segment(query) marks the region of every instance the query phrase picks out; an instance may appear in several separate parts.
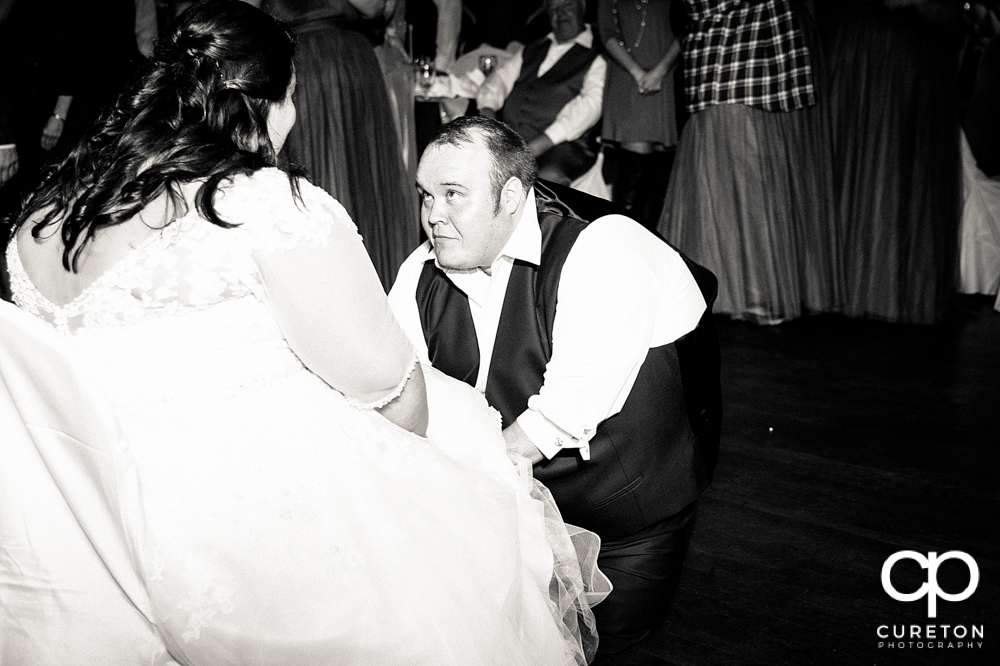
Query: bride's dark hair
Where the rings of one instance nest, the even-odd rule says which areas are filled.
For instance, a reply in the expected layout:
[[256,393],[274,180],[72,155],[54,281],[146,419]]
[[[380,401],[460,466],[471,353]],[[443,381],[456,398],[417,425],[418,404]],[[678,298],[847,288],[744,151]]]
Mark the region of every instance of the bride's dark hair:
[[[234,226],[218,217],[213,200],[219,185],[236,174],[248,174],[279,162],[266,128],[271,104],[283,100],[293,75],[294,33],[265,13],[239,0],[205,0],[188,9],[157,47],[149,69],[66,157],[48,173],[40,188],[28,199],[17,226],[44,210],[43,218],[32,227],[32,237],[39,238],[47,226],[61,221],[64,268],[75,271],[81,251],[99,229],[120,224],[134,217],[147,204],[166,192],[175,212],[186,210],[179,184],[204,178],[194,200],[204,218],[221,227]],[[295,172],[289,174],[293,191],[298,191]]]

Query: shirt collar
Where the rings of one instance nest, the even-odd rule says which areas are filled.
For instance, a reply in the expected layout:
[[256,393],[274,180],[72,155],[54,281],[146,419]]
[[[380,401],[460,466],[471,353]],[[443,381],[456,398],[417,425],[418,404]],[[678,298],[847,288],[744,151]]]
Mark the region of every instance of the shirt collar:
[[506,257],[512,260],[520,260],[531,263],[537,266],[540,262],[541,248],[541,232],[538,220],[534,188],[530,188],[528,194],[521,217],[514,231],[501,252],[499,257]]
[[[570,43],[563,44],[562,47],[572,43],[578,44],[587,49],[593,48],[593,34],[590,25],[585,25],[584,30],[577,35]],[[550,32],[547,37],[553,45],[559,45],[553,32]]]

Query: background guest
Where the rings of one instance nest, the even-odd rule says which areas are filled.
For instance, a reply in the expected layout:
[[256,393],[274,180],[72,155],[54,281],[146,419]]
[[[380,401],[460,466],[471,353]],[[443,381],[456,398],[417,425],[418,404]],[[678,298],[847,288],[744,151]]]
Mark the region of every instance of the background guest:
[[659,220],[677,142],[677,130],[673,75],[681,47],[672,32],[669,19],[671,0],[601,0],[598,4],[599,32],[610,60],[604,94],[601,138],[606,150],[612,146],[617,167],[612,190],[613,200],[627,210],[632,217],[648,228],[655,228]]
[[289,161],[305,167],[310,179],[342,203],[357,225],[384,287],[388,288],[408,251],[420,241],[412,182],[408,179],[385,82],[373,49],[373,24],[365,20],[381,15],[386,6],[383,0],[266,0],[261,7],[292,26],[299,38],[296,66],[298,119],[284,147]]
[[827,111],[815,103],[822,92],[819,78],[823,69],[811,3],[789,0],[737,3],[727,0],[684,0],[691,22],[682,46],[687,102],[691,116],[682,133],[658,229],[669,241],[718,275],[721,287],[715,311],[761,323],[773,324],[811,312],[837,311],[841,302],[837,224],[833,204],[832,156]]
[[[410,49],[413,60],[430,63],[437,72],[450,72],[460,49],[460,36],[463,31],[464,8],[462,0],[406,0],[405,17],[410,33]],[[416,161],[434,131],[452,114],[461,115],[465,109],[466,100],[446,99],[416,99],[414,106],[416,129]],[[415,176],[415,163],[412,167]]]
[[596,156],[587,133],[600,119],[607,62],[595,51],[593,32],[584,22],[585,2],[581,0],[547,0],[546,5],[552,30],[546,37],[532,43],[494,72],[482,85],[477,96],[477,105],[482,115],[494,116],[502,109],[502,118],[524,138],[537,161],[541,178],[562,184],[568,184],[585,173],[595,162]]
[[[3,144],[17,147],[18,174],[2,192],[3,205],[9,206],[35,184],[43,162],[72,145],[89,127],[103,108],[112,102],[127,79],[133,75],[142,58],[137,41],[136,5],[134,0],[111,0],[93,5],[62,0],[41,3],[30,0],[8,0],[6,9],[0,15],[0,85],[8,106]],[[143,25],[143,48],[151,46],[147,20]],[[0,214],[14,212],[5,206]]]
[[[58,158],[72,147],[106,107],[111,104],[126,81],[134,75],[143,58],[140,50],[150,53],[155,30],[155,8],[145,0],[109,0],[98,3],[82,3],[69,0],[1,0],[0,5],[0,249],[6,246],[9,228],[5,220],[17,213],[23,197],[38,183],[44,164]],[[0,256],[0,297],[9,298]]]
[[409,26],[406,19],[407,0],[387,0],[385,14],[386,23],[382,43],[375,46],[374,50],[384,77],[399,140],[401,153],[408,181],[413,181],[415,177],[416,163],[418,158],[415,128],[414,66],[409,44]]
[[946,0],[926,2],[824,0],[818,3],[829,60],[828,104],[831,110],[838,217],[842,224],[841,239],[845,286],[844,312],[849,315],[895,321],[929,323],[942,318],[953,290],[960,200],[960,164],[958,111],[955,101],[961,28],[950,23],[960,16],[960,7]]
[[[959,99],[961,103],[962,212],[959,227],[959,292],[963,294],[983,294],[993,296],[1000,292],[1000,14],[996,0],[989,3],[970,3],[966,12],[968,29],[958,77]],[[957,301],[962,311],[969,312],[962,299]],[[994,298],[994,309],[1000,310],[1000,298]]]
[[989,3],[973,3],[970,9],[970,34],[964,53],[963,64],[969,62],[969,99],[962,110],[961,123],[978,166],[988,177],[1000,176],[1000,2],[993,0]]

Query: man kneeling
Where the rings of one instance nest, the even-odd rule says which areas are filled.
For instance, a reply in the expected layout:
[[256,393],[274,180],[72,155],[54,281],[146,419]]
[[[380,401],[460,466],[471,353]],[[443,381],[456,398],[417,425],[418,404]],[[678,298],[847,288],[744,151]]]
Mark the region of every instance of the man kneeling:
[[404,262],[389,297],[394,311],[425,361],[480,390],[502,415],[506,442],[532,459],[535,476],[549,487],[566,521],[596,532],[603,540],[598,564],[616,587],[607,600],[595,609],[602,652],[616,652],[637,642],[661,625],[677,584],[693,526],[698,497],[710,480],[717,456],[721,410],[718,345],[710,314],[715,278],[634,221],[618,214],[596,215],[610,203],[569,190],[584,205],[572,210],[536,179],[537,167],[524,141],[508,126],[484,117],[463,117],[439,129],[421,158],[416,181],[422,201],[422,223],[429,239]]

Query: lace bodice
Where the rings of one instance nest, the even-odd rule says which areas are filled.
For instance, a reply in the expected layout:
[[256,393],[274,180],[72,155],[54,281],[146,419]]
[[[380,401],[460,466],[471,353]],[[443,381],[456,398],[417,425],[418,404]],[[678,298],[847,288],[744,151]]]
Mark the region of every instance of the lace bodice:
[[239,177],[217,197],[217,210],[223,219],[240,225],[228,230],[206,221],[194,208],[139,246],[102,275],[71,302],[62,306],[52,303],[33,286],[20,261],[16,238],[8,246],[8,259],[13,297],[17,305],[54,325],[61,333],[135,323],[151,317],[189,313],[260,291],[262,285],[259,271],[251,256],[254,251],[289,250],[301,245],[325,245],[335,225],[356,234],[356,228],[343,207],[320,189],[308,183],[301,182],[302,203],[294,202],[286,174],[274,168]]
[[[400,393],[415,364],[414,350],[392,314],[357,229],[344,208],[320,188],[301,180],[301,198],[294,197],[287,175],[273,167],[236,179],[216,194],[216,211],[234,228],[217,227],[192,209],[138,246],[100,276],[69,304],[57,305],[41,294],[26,274],[15,238],[7,251],[13,298],[19,306],[75,338],[127,341],[137,364],[200,355],[229,355],[242,344],[269,338],[272,348],[283,348],[282,367],[295,368],[301,358],[313,372],[343,393],[356,407],[381,407]],[[109,362],[123,363],[125,347],[119,342],[104,345]],[[233,390],[239,389],[234,377],[223,376]],[[208,338],[220,344],[208,347]]]

